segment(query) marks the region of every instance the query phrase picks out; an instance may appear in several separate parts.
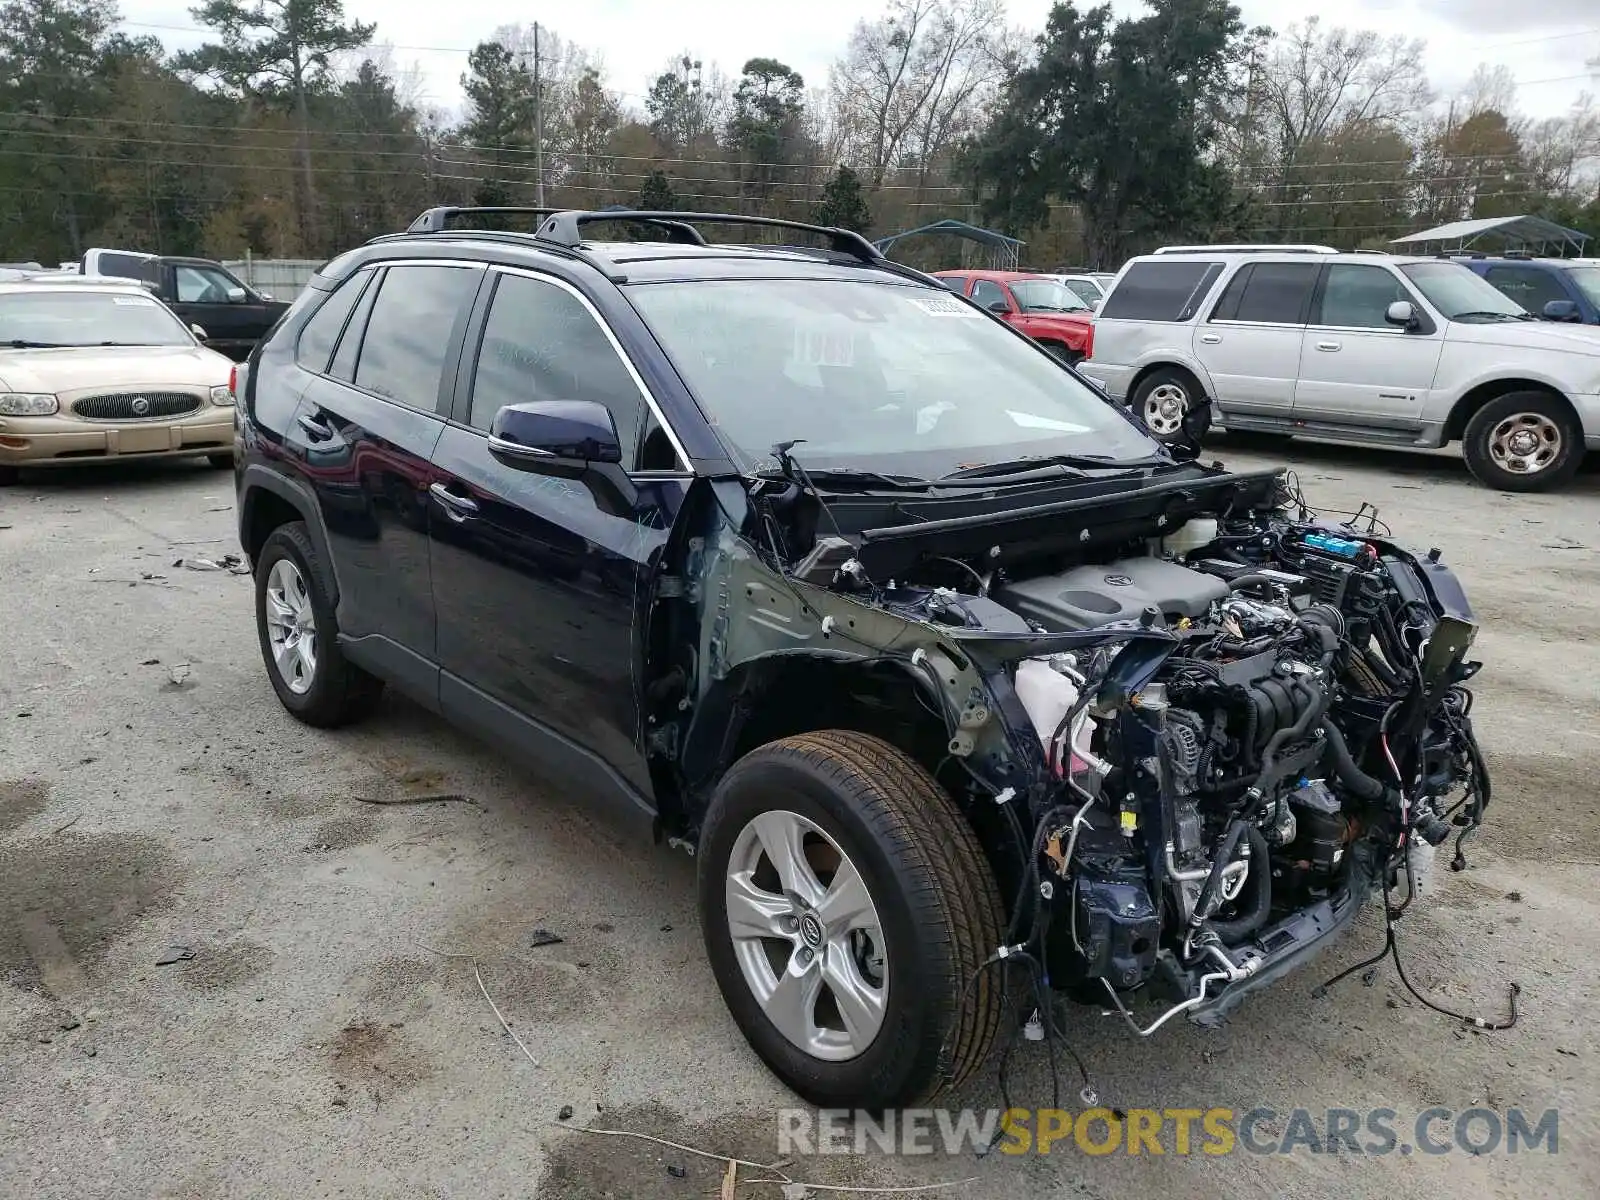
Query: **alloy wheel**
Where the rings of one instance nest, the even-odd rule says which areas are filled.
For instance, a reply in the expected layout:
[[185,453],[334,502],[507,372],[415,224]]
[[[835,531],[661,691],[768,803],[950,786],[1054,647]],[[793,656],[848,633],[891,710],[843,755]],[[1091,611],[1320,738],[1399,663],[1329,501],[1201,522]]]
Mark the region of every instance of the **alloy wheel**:
[[741,831],[730,855],[725,887],[726,912],[735,955],[745,981],[764,1014],[788,1041],[814,1058],[831,1061],[849,1060],[865,1052],[881,1030],[888,1006],[887,950],[877,910],[863,877],[835,840],[812,821],[791,811],[772,810],[753,818]]
[[304,695],[314,683],[317,664],[317,647],[315,621],[312,600],[303,575],[297,566],[287,558],[279,558],[270,568],[265,595],[265,616],[274,665],[285,685],[296,695]]

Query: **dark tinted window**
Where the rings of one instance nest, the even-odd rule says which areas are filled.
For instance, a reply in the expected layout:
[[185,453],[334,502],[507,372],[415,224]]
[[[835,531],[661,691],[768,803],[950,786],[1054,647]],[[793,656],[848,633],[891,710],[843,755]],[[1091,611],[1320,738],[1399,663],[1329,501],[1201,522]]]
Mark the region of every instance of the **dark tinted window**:
[[1217,308],[1215,319],[1271,323],[1300,324],[1305,320],[1305,306],[1315,282],[1320,265],[1307,263],[1260,263],[1248,265],[1237,274],[1228,286]]
[[637,446],[644,397],[598,323],[578,299],[558,285],[523,276],[505,275],[499,280],[485,324],[473,382],[470,422],[476,429],[489,430],[496,412],[506,405],[538,401],[583,400],[601,403],[611,411],[624,449]]
[[373,303],[362,340],[355,377],[358,386],[414,408],[432,412],[437,406],[440,383],[452,332],[464,314],[481,276],[477,270],[448,266],[401,266],[388,269]]
[[97,263],[97,273],[101,275],[135,279],[154,282],[156,275],[156,260],[126,254],[106,253],[98,256]]
[[1533,267],[1513,266],[1490,266],[1486,273],[1486,279],[1500,291],[1532,313],[1540,314],[1547,302],[1572,299],[1552,272]]
[[371,272],[361,272],[344,281],[320,306],[302,328],[296,347],[296,361],[310,371],[325,373],[334,347],[350,313],[366,284],[371,279]]
[[998,283],[988,280],[977,280],[974,285],[971,294],[971,298],[982,307],[988,308],[996,302],[1007,303],[1005,293]]
[[1394,329],[1385,318],[1388,307],[1396,301],[1410,301],[1411,297],[1393,274],[1383,267],[1369,265],[1340,264],[1330,266],[1322,297],[1318,325],[1360,328]]
[[1220,263],[1183,260],[1179,261],[1151,261],[1133,264],[1124,274],[1100,309],[1100,318],[1163,321],[1187,320],[1191,318],[1223,267]]

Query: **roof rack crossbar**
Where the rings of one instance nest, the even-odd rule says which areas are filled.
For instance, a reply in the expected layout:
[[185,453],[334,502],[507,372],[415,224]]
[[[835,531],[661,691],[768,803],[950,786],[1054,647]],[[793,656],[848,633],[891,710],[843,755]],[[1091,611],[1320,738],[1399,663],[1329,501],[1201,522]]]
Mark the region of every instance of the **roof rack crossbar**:
[[615,210],[583,211],[574,210],[555,213],[540,227],[539,238],[569,248],[576,248],[583,243],[582,225],[608,221],[637,222],[661,226],[676,231],[675,227],[687,228],[701,245],[708,244],[694,227],[695,223],[740,225],[805,231],[826,238],[832,250],[852,256],[863,262],[878,263],[884,260],[882,253],[861,235],[850,230],[769,217],[676,211],[638,210]]

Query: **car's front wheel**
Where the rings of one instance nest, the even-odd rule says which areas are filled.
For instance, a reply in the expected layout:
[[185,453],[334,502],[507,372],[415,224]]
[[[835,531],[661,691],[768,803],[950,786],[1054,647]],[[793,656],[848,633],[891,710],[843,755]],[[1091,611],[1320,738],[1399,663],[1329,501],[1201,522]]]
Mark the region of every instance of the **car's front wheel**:
[[318,727],[336,727],[360,718],[370,709],[382,691],[382,682],[345,660],[337,643],[337,626],[323,567],[303,522],[295,522],[278,527],[268,536],[254,562],[258,635],[269,678],[283,706],[299,720]]
[[1582,430],[1567,404],[1546,392],[1512,392],[1488,402],[1470,419],[1463,434],[1463,457],[1470,472],[1485,485],[1507,491],[1542,491],[1562,485],[1577,472],[1584,454]]
[[1001,940],[1001,905],[994,878],[971,829],[951,799],[918,763],[888,743],[862,733],[835,730],[795,736],[761,747],[735,763],[716,789],[700,838],[699,909],[710,963],[728,1008],[755,1051],[781,1079],[811,1103],[873,1110],[919,1103],[967,1077],[987,1056],[1000,1025],[999,977],[983,967]]

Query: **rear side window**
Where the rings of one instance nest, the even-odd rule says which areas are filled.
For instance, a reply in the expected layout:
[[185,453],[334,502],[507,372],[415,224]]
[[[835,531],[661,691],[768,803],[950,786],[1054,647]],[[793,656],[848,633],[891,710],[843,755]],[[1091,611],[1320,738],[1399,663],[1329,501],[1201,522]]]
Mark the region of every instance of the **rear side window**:
[[362,338],[354,380],[357,386],[422,411],[435,411],[448,350],[458,322],[463,321],[482,274],[463,266],[391,266],[380,283]]
[[1180,260],[1138,262],[1128,268],[1100,309],[1099,316],[1103,319],[1120,319],[1154,321],[1185,321],[1193,317],[1223,268],[1222,263]]
[[1572,299],[1553,273],[1533,267],[1509,266],[1492,266],[1487,269],[1486,278],[1497,289],[1532,313],[1539,314],[1547,303]]
[[113,253],[102,253],[97,258],[96,263],[98,274],[133,279],[149,282],[156,282],[156,260],[138,256]]
[[1320,266],[1308,263],[1258,263],[1245,265],[1228,284],[1212,316],[1212,320],[1239,321],[1260,323],[1304,324],[1306,311]]
[[366,270],[347,279],[327,297],[302,328],[296,347],[296,361],[302,367],[320,374],[326,372],[335,345],[357,300],[371,278],[372,272]]

